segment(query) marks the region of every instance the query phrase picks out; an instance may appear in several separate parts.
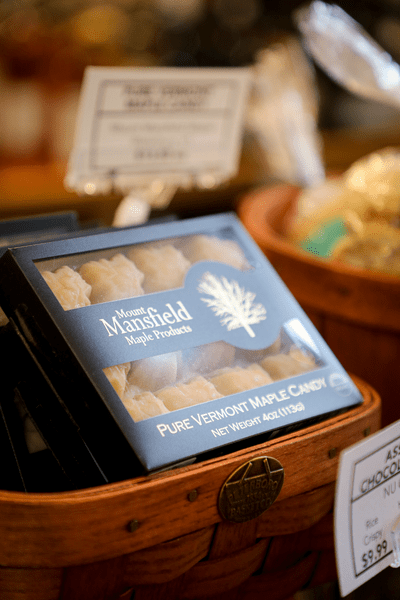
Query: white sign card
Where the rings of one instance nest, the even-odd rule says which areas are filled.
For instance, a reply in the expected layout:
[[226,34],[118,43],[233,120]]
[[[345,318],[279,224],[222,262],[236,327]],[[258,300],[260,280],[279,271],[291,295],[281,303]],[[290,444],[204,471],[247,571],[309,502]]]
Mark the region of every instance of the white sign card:
[[86,182],[99,182],[112,181],[115,188],[129,188],[149,185],[155,178],[167,184],[186,186],[211,181],[218,183],[234,176],[238,168],[241,146],[243,122],[250,80],[250,71],[246,68],[183,68],[87,67],[83,80],[74,141],[65,182],[68,187],[83,191]]
[[340,458],[335,500],[334,525],[336,559],[338,570],[340,591],[342,596],[347,595],[396,561],[396,555],[393,549],[391,531],[400,514],[400,421],[392,425],[343,452]]

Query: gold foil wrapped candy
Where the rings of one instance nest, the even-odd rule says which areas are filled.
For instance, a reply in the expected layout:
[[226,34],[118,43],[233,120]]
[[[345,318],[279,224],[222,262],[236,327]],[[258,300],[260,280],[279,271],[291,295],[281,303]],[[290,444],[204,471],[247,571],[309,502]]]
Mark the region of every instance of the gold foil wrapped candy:
[[356,161],[341,177],[326,181],[315,188],[303,191],[298,198],[296,213],[288,227],[287,237],[308,251],[323,258],[333,259],[362,268],[375,270],[398,276],[400,272],[400,151],[394,148],[385,148]]

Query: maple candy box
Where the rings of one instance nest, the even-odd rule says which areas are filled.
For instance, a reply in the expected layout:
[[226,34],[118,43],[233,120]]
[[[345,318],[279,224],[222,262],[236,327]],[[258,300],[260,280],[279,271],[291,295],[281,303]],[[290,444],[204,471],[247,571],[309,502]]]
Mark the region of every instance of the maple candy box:
[[[48,379],[58,405],[77,428],[81,440],[106,480],[136,475],[139,467],[146,472],[169,467],[214,451],[222,451],[281,433],[362,402],[361,394],[234,214],[228,213],[139,228],[121,230],[23,247],[9,249],[0,262],[0,302],[39,369]],[[35,403],[30,404],[31,417],[35,420]]]

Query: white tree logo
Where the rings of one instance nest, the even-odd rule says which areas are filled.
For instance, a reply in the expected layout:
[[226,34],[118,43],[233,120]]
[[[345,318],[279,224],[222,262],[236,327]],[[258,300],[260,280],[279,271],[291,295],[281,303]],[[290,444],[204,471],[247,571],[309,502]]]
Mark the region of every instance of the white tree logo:
[[237,281],[228,281],[223,275],[221,279],[207,271],[203,276],[197,288],[199,292],[212,296],[212,298],[201,298],[207,305],[220,319],[221,324],[227,326],[228,332],[243,326],[251,338],[256,336],[250,325],[258,323],[266,319],[266,308],[260,303],[254,304],[255,293],[244,290]]

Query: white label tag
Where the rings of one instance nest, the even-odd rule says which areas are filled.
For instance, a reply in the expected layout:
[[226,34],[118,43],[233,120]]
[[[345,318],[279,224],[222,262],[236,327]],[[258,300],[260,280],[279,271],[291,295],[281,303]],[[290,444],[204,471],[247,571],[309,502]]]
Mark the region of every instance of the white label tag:
[[379,573],[394,561],[391,531],[393,523],[400,516],[400,421],[348,449],[341,454],[336,489],[334,521],[336,557],[341,595],[345,596]]
[[66,182],[72,189],[82,186],[82,182],[111,179],[118,188],[118,176],[125,186],[145,186],[156,178],[177,185],[186,185],[189,176],[195,183],[204,176],[213,178],[218,182],[232,177],[237,170],[240,153],[244,112],[250,79],[250,71],[246,68],[207,69],[195,68],[117,68],[87,67],[83,81],[73,149],[71,154]]

